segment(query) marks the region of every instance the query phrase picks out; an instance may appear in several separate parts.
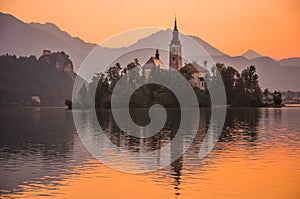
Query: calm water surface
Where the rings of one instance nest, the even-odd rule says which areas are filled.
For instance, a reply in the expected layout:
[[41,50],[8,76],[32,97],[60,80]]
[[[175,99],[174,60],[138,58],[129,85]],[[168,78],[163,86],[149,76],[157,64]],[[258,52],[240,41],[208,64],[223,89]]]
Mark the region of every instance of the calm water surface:
[[[75,128],[71,112],[64,109],[30,108],[0,109],[0,198],[7,198],[127,198],[229,198],[261,198],[300,199],[300,107],[275,109],[228,109],[224,129],[213,150],[203,159],[198,159],[198,153],[209,124],[210,110],[201,110],[201,118],[197,135],[188,151],[169,166],[157,171],[140,174],[130,174],[116,171],[100,163],[89,154],[81,142]],[[155,150],[172,140],[178,126],[178,114],[176,110],[169,110],[168,121],[162,132],[151,138],[143,139],[134,138],[119,130],[115,124],[109,111],[100,111],[98,115],[100,124],[109,138],[117,147],[137,153],[143,150]],[[89,131],[94,131],[96,127],[89,119],[89,111],[77,111],[82,117],[82,122]],[[145,124],[149,119],[144,111],[134,111],[132,115],[137,124]],[[117,163],[123,164],[118,155],[112,153],[111,158]],[[189,138],[188,134],[182,137],[183,144]]]

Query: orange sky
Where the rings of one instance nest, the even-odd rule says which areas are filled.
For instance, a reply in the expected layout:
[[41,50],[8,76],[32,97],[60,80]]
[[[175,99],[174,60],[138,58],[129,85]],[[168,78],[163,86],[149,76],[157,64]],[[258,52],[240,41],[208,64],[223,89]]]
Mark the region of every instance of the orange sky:
[[86,41],[95,43],[99,43],[111,36],[125,30],[144,27],[155,27],[172,28],[175,13],[177,14],[179,30],[185,34],[190,34],[198,36],[222,51],[231,55],[239,55],[243,53],[248,49],[252,49],[263,55],[271,56],[275,58],[294,57],[300,57],[300,1],[294,0],[267,0],[263,1],[259,0],[246,1],[234,0],[213,0],[209,1],[205,0],[175,0],[171,1],[153,0],[152,1],[144,0],[109,1],[93,0],[86,1],[82,0],[55,0],[47,1],[25,0],[0,0],[0,11],[11,14],[26,22],[50,22],[54,23],[73,36],[77,36]]

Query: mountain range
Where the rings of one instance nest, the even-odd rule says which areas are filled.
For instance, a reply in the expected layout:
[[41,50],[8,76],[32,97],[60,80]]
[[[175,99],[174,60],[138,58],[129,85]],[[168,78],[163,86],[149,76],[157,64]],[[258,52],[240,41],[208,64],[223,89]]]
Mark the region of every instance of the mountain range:
[[[53,52],[58,51],[63,51],[68,54],[73,62],[74,70],[77,72],[81,64],[88,54],[96,47],[98,52],[106,59],[100,59],[98,65],[105,67],[117,56],[129,51],[133,53],[135,52],[134,56],[139,59],[140,63],[144,64],[150,56],[153,56],[155,52],[149,48],[142,51],[134,51],[146,46],[161,49],[167,49],[171,39],[172,29],[161,30],[147,37],[139,39],[137,42],[127,47],[117,48],[110,48],[98,46],[95,44],[86,42],[77,37],[73,37],[69,34],[58,27],[55,24],[49,23],[42,24],[38,23],[25,23],[13,16],[8,14],[0,13],[0,24],[2,28],[0,31],[0,54],[8,54],[20,56],[29,56],[31,55],[40,56],[43,50],[47,49]],[[222,63],[235,68],[240,71],[251,65],[255,65],[259,76],[259,81],[262,88],[268,88],[272,90],[300,90],[300,57],[295,57],[278,60],[267,56],[263,56],[253,50],[249,50],[240,56],[230,56],[214,47],[208,43],[196,36],[188,36],[195,42],[201,45],[212,58],[216,62]],[[183,55],[189,51],[190,47],[190,41],[185,37],[181,37],[183,46]],[[86,72],[80,75],[87,80],[91,80],[93,73]],[[163,52],[161,58],[164,63],[168,63],[168,54]],[[122,64],[126,64],[132,60],[132,55],[124,58]]]

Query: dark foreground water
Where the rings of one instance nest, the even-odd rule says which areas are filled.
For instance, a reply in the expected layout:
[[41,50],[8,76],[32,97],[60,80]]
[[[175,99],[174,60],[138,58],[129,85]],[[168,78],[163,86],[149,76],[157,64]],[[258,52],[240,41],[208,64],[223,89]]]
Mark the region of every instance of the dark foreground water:
[[[225,125],[220,138],[213,150],[203,159],[199,159],[198,153],[209,124],[210,110],[202,110],[197,135],[188,151],[173,163],[163,169],[157,171],[140,174],[131,174],[117,171],[102,164],[88,153],[80,140],[75,128],[71,112],[64,109],[31,108],[23,109],[0,109],[0,198],[117,198],[152,198],[242,198],[265,198],[295,199],[300,197],[300,108],[262,109],[228,109]],[[156,150],[171,140],[177,127],[175,122],[178,118],[177,110],[171,110],[171,122],[161,134],[149,139],[139,139],[131,137],[120,131],[114,123],[110,111],[102,111],[99,115],[99,121],[106,134],[117,147],[124,148],[134,153],[139,153],[144,150]],[[89,119],[89,111],[77,111],[82,117],[82,123],[88,131],[94,131],[96,127]],[[136,111],[132,115],[136,122],[141,124],[147,122],[144,112]],[[111,158],[116,163],[124,164],[118,155],[111,151]]]

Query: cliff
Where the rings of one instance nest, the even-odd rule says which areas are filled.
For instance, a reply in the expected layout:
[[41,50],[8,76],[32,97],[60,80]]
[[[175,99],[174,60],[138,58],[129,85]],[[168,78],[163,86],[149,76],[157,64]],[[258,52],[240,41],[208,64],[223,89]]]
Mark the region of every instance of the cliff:
[[[0,106],[64,106],[65,99],[71,99],[73,89],[74,81],[77,75],[74,71],[72,62],[67,54],[63,52],[51,52],[48,50],[44,50],[42,55],[38,59],[34,56],[16,58],[18,57],[6,54],[6,55],[0,56]],[[84,80],[80,78],[82,81],[84,84]]]

